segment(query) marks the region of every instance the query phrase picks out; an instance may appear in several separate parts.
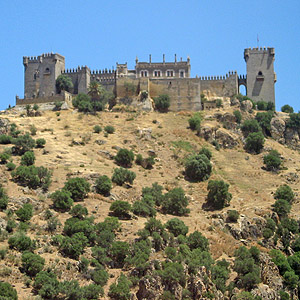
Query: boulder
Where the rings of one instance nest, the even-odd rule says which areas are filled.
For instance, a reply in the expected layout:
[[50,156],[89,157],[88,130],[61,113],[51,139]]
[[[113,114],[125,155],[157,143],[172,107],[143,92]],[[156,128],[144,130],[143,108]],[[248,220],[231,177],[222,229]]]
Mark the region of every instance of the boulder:
[[227,149],[227,148],[231,149],[238,145],[239,143],[239,137],[236,135],[230,132],[229,132],[222,128],[221,128],[216,131],[215,138],[222,148]]
[[236,98],[232,98],[230,101],[230,105],[233,106],[240,107],[240,101]]
[[285,141],[284,135],[286,128],[286,124],[284,120],[282,118],[278,117],[273,117],[270,124],[271,125],[271,129],[270,131],[272,138],[281,143],[284,143]]
[[251,101],[250,100],[246,100],[242,102],[241,103],[241,108],[244,112],[245,111],[249,112],[253,107],[253,105]]
[[164,291],[165,290],[163,285],[159,276],[148,276],[150,277],[145,277],[140,280],[139,283],[139,288],[137,293],[136,294],[137,299],[140,300],[146,299],[153,300],[159,300]]
[[297,131],[295,129],[291,128],[286,128],[285,132],[284,133],[285,143],[290,146],[294,148],[300,147],[299,146],[299,135]]
[[9,131],[9,127],[10,123],[8,119],[0,118],[0,132],[1,136],[3,134],[7,134]]

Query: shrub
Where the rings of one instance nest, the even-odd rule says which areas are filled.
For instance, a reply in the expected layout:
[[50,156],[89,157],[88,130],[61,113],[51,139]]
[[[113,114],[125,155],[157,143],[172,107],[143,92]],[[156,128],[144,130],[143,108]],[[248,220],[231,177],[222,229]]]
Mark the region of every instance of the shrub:
[[35,147],[35,142],[28,133],[27,134],[19,136],[13,140],[14,145],[14,152],[17,154],[21,155]]
[[117,154],[114,158],[118,165],[125,167],[129,167],[131,166],[134,159],[134,155],[133,152],[127,149],[120,149]]
[[114,201],[111,205],[110,208],[111,213],[115,216],[119,218],[125,218],[125,219],[129,217],[129,213],[131,210],[131,204],[126,201],[116,200],[118,201]]
[[223,103],[222,99],[216,99],[216,107],[219,108],[223,107]]
[[154,164],[155,164],[155,160],[154,157],[150,156],[147,158],[143,158],[141,154],[138,154],[136,157],[136,161],[135,159],[136,164],[140,165],[145,169],[152,169]]
[[129,300],[131,296],[130,291],[130,289],[131,283],[123,273],[121,273],[121,274],[117,280],[117,282],[110,285],[108,296],[115,300]]
[[241,129],[245,138],[251,133],[256,133],[261,131],[261,128],[257,120],[253,119],[249,119],[251,120],[245,120],[241,127]]
[[263,237],[266,239],[268,239],[272,237],[274,233],[270,228],[264,228],[262,232]]
[[166,286],[170,286],[176,284],[180,284],[181,286],[185,286],[185,282],[186,280],[184,271],[183,267],[180,263],[174,262],[176,263],[171,262],[167,262],[163,264],[163,270],[159,272],[162,279],[162,280]]
[[166,227],[169,231],[170,232],[176,237],[179,235],[186,235],[188,232],[188,226],[185,225],[183,221],[182,221],[177,218],[173,218],[166,222]]
[[142,190],[142,197],[146,197],[144,196],[147,195],[151,196],[153,200],[157,206],[160,206],[162,201],[164,197],[164,196],[162,193],[163,187],[156,182],[152,184],[152,187],[144,187]]
[[40,166],[42,167],[36,167],[32,165],[30,166],[20,166],[15,170],[11,173],[11,174],[15,181],[19,182],[19,183],[34,189],[40,187],[45,190],[47,190],[51,182],[51,173],[47,168]]
[[191,250],[195,249],[199,249],[202,251],[209,251],[209,242],[199,231],[195,231],[189,235],[187,239],[187,244]]
[[234,210],[228,210],[227,215],[227,220],[230,222],[236,223],[239,218],[239,214],[238,211]]
[[200,155],[194,155],[189,157],[185,165],[185,173],[187,177],[191,180],[196,181],[202,181],[208,179],[210,176],[212,168],[212,166],[209,160],[206,155],[202,154],[198,154]]
[[4,196],[0,198],[0,210],[2,210],[2,211],[6,209],[8,204],[8,200],[7,196]]
[[113,262],[117,268],[121,268],[124,266],[125,260],[127,256],[129,253],[129,246],[127,242],[117,241],[115,243],[114,241],[109,252],[109,256],[110,256]]
[[33,277],[43,269],[45,263],[45,259],[38,255],[31,252],[26,252],[28,251],[22,253],[22,267],[25,273],[29,276]]
[[291,128],[297,130],[300,128],[300,113],[290,113],[289,115],[289,119],[286,123],[286,127],[289,128]]
[[267,102],[263,101],[259,101],[255,104],[257,104],[257,109],[260,110],[267,110]]
[[282,199],[288,201],[290,203],[292,203],[295,197],[294,193],[290,186],[286,184],[282,185],[276,190],[274,197],[276,199]]
[[91,274],[91,278],[94,282],[94,283],[98,285],[103,286],[107,283],[109,276],[110,275],[106,272],[104,268],[96,268]]
[[32,151],[28,151],[24,153],[21,158],[21,165],[28,166],[33,165],[35,161],[35,156],[33,152]]
[[2,134],[1,136],[0,134],[0,144],[11,144],[12,142],[12,137],[7,135]]
[[266,169],[270,171],[274,171],[279,169],[281,164],[281,160],[280,155],[276,150],[272,150],[268,153],[270,154],[265,155],[263,159],[264,161],[265,166],[266,164]]
[[33,284],[34,289],[38,291],[38,294],[42,297],[46,299],[55,299],[59,293],[59,283],[57,279],[55,274],[50,271],[41,271],[36,275],[35,280]]
[[13,171],[16,167],[16,165],[12,162],[8,162],[6,165],[8,171]]
[[212,156],[212,152],[207,148],[206,147],[202,147],[199,152],[199,155],[203,155],[202,154],[206,156],[208,159],[209,160],[211,160]]
[[260,132],[255,132],[249,134],[246,139],[245,149],[249,152],[253,152],[258,154],[263,149],[264,143],[265,142],[263,134]]
[[277,266],[281,275],[283,275],[285,272],[290,271],[292,270],[288,262],[286,256],[279,250],[273,249],[270,251],[270,255],[272,258],[272,260]]
[[90,184],[83,178],[76,177],[70,179],[66,182],[64,187],[63,189],[70,192],[71,194],[71,198],[75,201],[80,201],[84,199],[87,195],[87,194],[90,190]]
[[150,233],[151,236],[154,232],[156,232],[160,234],[164,231],[164,227],[160,220],[158,220],[152,217],[153,218],[148,219],[148,220],[145,224],[144,230],[145,229],[146,230]]
[[185,195],[185,193],[182,188],[174,188],[164,195],[164,197],[162,201],[162,212],[180,216],[185,215],[191,211],[185,207],[189,206],[188,205],[188,199]]
[[141,201],[136,201],[133,203],[132,210],[135,215],[146,217],[148,216],[152,217],[156,215],[156,211],[154,207],[155,203],[153,199],[150,195],[146,195]]
[[69,92],[70,92],[73,87],[73,84],[71,78],[66,75],[62,74],[58,76],[56,80],[56,89],[58,94],[60,94],[62,90]]
[[189,119],[188,120],[189,126],[191,130],[195,130],[199,131],[200,129],[202,118],[200,114],[201,113],[196,113]]
[[114,169],[114,172],[112,178],[112,182],[116,183],[116,184],[121,186],[126,182],[132,184],[136,176],[137,175],[133,172],[124,168],[120,167],[121,168]]
[[271,136],[271,126],[270,124],[273,117],[274,113],[273,111],[270,111],[266,112],[261,112],[257,113],[255,118],[258,122],[265,136]]
[[0,163],[2,164],[6,164],[10,158],[11,157],[9,153],[4,153],[6,152],[0,154]]
[[60,251],[67,256],[78,260],[79,256],[83,253],[84,249],[87,245],[88,244],[88,240],[86,236],[85,236],[83,232],[79,232],[75,233],[70,237],[67,236],[63,238],[59,246]]
[[46,144],[46,140],[44,138],[40,138],[36,140],[36,148],[44,148],[45,144]]
[[3,300],[18,300],[17,292],[9,283],[5,282],[0,282],[0,299]]
[[78,109],[79,112],[83,112],[86,113],[91,112],[93,111],[93,107],[92,105],[90,96],[86,95],[88,94],[79,93],[73,100],[72,103],[74,107]]
[[73,207],[72,208],[69,212],[74,218],[83,219],[88,215],[88,211],[87,208],[79,204],[78,204]]
[[53,201],[53,205],[54,209],[62,211],[69,211],[73,204],[73,201],[71,197],[71,193],[69,191],[65,190],[58,190],[56,191],[50,195],[50,197]]
[[241,123],[242,119],[242,115],[240,111],[239,110],[235,110],[233,113],[236,119],[236,121],[239,125]]
[[30,238],[23,233],[18,233],[10,237],[8,241],[9,247],[17,250],[20,251],[32,250],[33,246],[33,243]]
[[291,106],[287,104],[283,106],[282,105],[281,110],[283,112],[288,113],[291,114],[289,113],[294,113],[294,110],[292,106],[291,108]]
[[222,180],[210,180],[208,183],[207,189],[208,189],[207,201],[210,207],[214,209],[221,209],[229,205],[229,203],[232,197],[231,193],[228,192],[229,184],[226,183]]
[[16,214],[21,221],[24,222],[29,221],[33,215],[33,207],[30,203],[26,203],[22,206],[24,207],[19,208],[16,212]]
[[97,125],[95,125],[93,129],[95,133],[100,133],[102,130],[101,126]]
[[37,127],[36,129],[35,125],[30,125],[29,132],[30,130],[30,133],[32,136],[36,135],[37,131]]
[[290,211],[291,207],[290,203],[287,201],[283,199],[279,199],[271,206],[273,206],[273,210],[277,213],[280,218],[285,217],[287,216]]
[[113,126],[109,125],[104,127],[105,132],[109,134],[113,134],[115,132],[115,128]]
[[299,277],[293,272],[295,271],[286,271],[283,276],[284,282],[289,289],[294,289],[298,286],[299,282]]
[[157,110],[161,112],[165,112],[169,110],[168,109],[170,105],[170,99],[169,95],[165,94],[161,95],[160,95],[154,99],[155,106]]

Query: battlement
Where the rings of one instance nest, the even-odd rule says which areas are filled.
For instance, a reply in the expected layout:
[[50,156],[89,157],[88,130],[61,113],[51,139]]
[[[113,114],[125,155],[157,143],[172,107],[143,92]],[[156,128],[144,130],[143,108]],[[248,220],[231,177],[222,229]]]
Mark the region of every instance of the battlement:
[[45,60],[54,59],[56,60],[63,61],[64,63],[65,57],[57,53],[55,53],[55,54],[51,52],[52,53],[43,53],[42,55],[36,56],[24,56],[23,59],[23,64],[26,65],[30,63],[42,63],[44,59]]
[[94,75],[101,74],[114,74],[117,72],[113,69],[115,68],[109,69],[106,68],[102,70],[95,70],[91,71],[91,72],[92,75],[96,74]]
[[262,47],[258,48],[259,47],[255,48],[246,48],[244,51],[244,58],[246,62],[250,54],[267,54],[273,57],[275,56],[275,49],[271,47],[265,48],[267,47]]
[[227,74],[219,76],[205,76],[195,77],[198,78],[203,81],[212,81],[225,80],[230,77],[232,76],[236,76],[237,75],[237,71],[229,71]]
[[61,72],[63,74],[70,74],[74,73],[73,74],[85,72],[86,71],[91,72],[90,69],[86,66],[78,66],[75,70],[74,68],[72,69],[66,69]]

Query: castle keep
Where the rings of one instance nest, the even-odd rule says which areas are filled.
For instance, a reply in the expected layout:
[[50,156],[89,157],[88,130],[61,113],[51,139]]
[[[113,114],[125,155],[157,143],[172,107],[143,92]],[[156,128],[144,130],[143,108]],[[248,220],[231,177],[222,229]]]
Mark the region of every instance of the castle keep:
[[148,62],[140,62],[136,57],[134,70],[128,69],[127,64],[116,64],[116,69],[91,70],[87,66],[70,69],[65,69],[65,58],[59,54],[43,54],[37,57],[22,57],[25,70],[24,99],[16,99],[17,105],[45,102],[53,102],[55,97],[59,97],[56,92],[56,80],[59,75],[63,74],[71,78],[74,86],[71,92],[74,95],[88,92],[90,82],[97,81],[105,88],[113,93],[119,99],[129,94],[125,87],[129,84],[135,87],[136,95],[143,91],[147,91],[151,98],[167,93],[171,99],[170,109],[175,111],[186,110],[192,110],[197,111],[202,109],[201,94],[205,95],[210,99],[214,99],[233,96],[239,93],[239,89],[241,85],[246,87],[247,96],[255,101],[262,100],[275,103],[275,96],[274,85],[276,81],[276,75],[274,71],[274,65],[275,53],[274,48],[248,48],[243,51],[247,67],[247,75],[238,75],[236,71],[231,71],[221,76],[205,76],[190,78],[191,63],[189,57],[185,60],[175,58],[173,62],[166,62],[163,54],[163,62],[152,62],[150,54]]

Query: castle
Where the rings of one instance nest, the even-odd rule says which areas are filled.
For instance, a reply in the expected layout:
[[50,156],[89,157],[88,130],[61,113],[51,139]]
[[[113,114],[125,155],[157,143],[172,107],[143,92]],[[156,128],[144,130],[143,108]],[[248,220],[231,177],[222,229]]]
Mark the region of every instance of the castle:
[[275,103],[275,96],[274,85],[276,81],[276,75],[274,71],[275,48],[248,48],[243,51],[247,67],[247,75],[240,75],[232,71],[222,76],[205,76],[190,78],[190,72],[191,66],[189,57],[185,60],[175,58],[173,62],[166,62],[163,54],[163,62],[152,62],[150,54],[148,62],[140,62],[136,57],[134,70],[129,70],[126,63],[122,64],[116,64],[116,69],[91,70],[87,66],[70,69],[65,69],[65,59],[62,55],[50,53],[34,57],[22,57],[25,70],[24,99],[16,99],[17,105],[36,103],[50,102],[59,96],[56,92],[56,80],[59,75],[64,74],[72,80],[73,84],[72,94],[87,93],[90,82],[97,81],[105,88],[113,93],[117,99],[127,96],[126,86],[130,84],[135,87],[136,95],[143,91],[147,91],[151,98],[164,94],[169,94],[171,101],[170,109],[174,111],[187,110],[197,111],[202,109],[201,94],[205,94],[210,100],[225,97],[231,97],[238,94],[240,86],[245,86],[247,96],[255,101],[262,100]]

